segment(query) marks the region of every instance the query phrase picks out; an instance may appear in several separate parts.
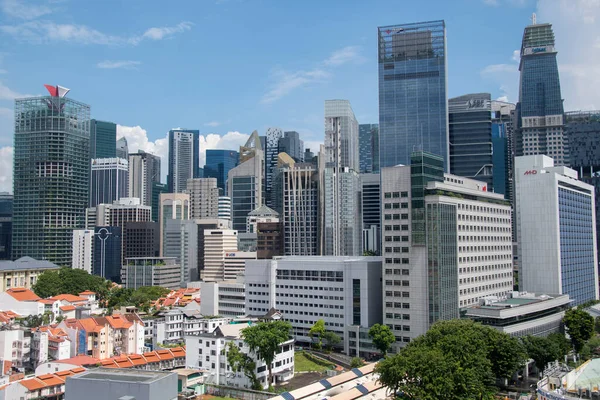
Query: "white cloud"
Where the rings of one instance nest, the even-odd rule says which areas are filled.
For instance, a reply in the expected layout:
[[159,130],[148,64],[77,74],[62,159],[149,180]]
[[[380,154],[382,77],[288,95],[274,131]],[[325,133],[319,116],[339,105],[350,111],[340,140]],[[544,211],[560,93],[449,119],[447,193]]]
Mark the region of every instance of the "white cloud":
[[142,63],[138,61],[127,60],[115,61],[105,60],[97,64],[97,67],[103,69],[137,69],[137,66]]
[[13,100],[16,98],[31,97],[31,95],[23,94],[17,92],[11,89],[6,86],[1,82],[0,83],[0,100]]
[[509,102],[509,100],[507,96],[501,96],[496,99],[498,101],[505,102]]
[[104,33],[90,27],[84,25],[70,24],[58,24],[51,21],[30,21],[15,25],[4,25],[0,26],[0,31],[21,41],[25,41],[38,44],[50,42],[64,42],[87,45],[89,44],[104,45],[123,45],[127,44],[136,45],[145,40],[159,40],[164,39],[191,29],[192,24],[188,22],[183,22],[173,27],[149,28],[144,34],[131,37],[123,37]]
[[52,9],[46,5],[42,4],[27,4],[27,0],[3,0],[0,4],[0,8],[2,12],[11,17],[30,20],[35,19],[48,14],[52,13]]
[[348,46],[341,49],[333,52],[331,56],[323,62],[327,66],[338,66],[350,62],[364,62],[365,58],[360,54],[360,46]]
[[200,167],[204,167],[206,160],[206,150],[210,149],[239,150],[239,147],[244,145],[248,139],[250,135],[236,131],[231,131],[222,136],[218,134],[212,133],[200,136],[200,148],[199,161]]
[[13,189],[12,181],[13,159],[13,147],[9,146],[0,147],[0,191],[7,191],[12,193]]
[[514,50],[513,53],[512,60],[518,63],[520,62],[520,50]]
[[516,65],[510,64],[492,64],[494,65],[489,65],[482,69],[481,74],[486,74],[507,73],[511,73],[517,71],[518,71],[518,67]]
[[221,125],[222,123],[218,121],[213,121],[205,123],[204,122],[204,126],[213,127],[217,127]]
[[518,68],[520,57],[520,50],[514,50],[511,59],[512,63],[493,64],[485,67],[480,71],[480,73],[483,79],[495,82],[499,86],[499,90],[501,94],[502,101],[507,101],[516,102],[517,100],[519,73]]

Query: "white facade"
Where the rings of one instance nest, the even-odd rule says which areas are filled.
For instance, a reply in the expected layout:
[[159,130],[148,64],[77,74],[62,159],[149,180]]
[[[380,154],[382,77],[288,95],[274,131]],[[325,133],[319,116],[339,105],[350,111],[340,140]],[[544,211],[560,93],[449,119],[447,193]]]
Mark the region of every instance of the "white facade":
[[172,175],[168,177],[169,185],[169,191],[173,193],[183,193],[186,189],[187,180],[193,178],[197,173],[198,152],[201,150],[198,147],[198,131],[188,130],[177,128],[169,131],[169,174]]
[[597,265],[595,200],[594,187],[578,180],[577,172],[567,167],[555,167],[552,158],[542,155],[515,157],[515,186],[517,233],[520,267],[520,288],[530,292],[568,294],[575,305],[591,300],[598,299],[599,294]]
[[83,230],[73,230],[72,253],[73,251],[72,264],[72,269],[82,269],[91,274],[92,270],[92,255],[94,232],[93,230],[81,229]]
[[219,196],[218,199],[218,219],[232,220],[231,219],[231,198],[227,196]]
[[218,281],[224,279],[224,262],[226,253],[235,253],[237,250],[237,231],[229,229],[206,229],[204,232],[204,266],[202,279],[205,281]]
[[237,276],[244,273],[247,260],[256,260],[257,256],[256,251],[236,251],[234,252],[230,252],[225,254],[224,263],[224,280],[229,280],[236,279]]
[[166,221],[169,219],[186,220],[190,220],[190,196],[186,193],[160,193],[159,204],[160,246],[160,254],[163,256],[166,226]]
[[44,304],[38,301],[40,299],[24,300],[19,300],[19,296],[15,297],[9,293],[14,291],[29,290],[25,289],[16,288],[4,292],[0,292],[0,304],[3,311],[12,311],[21,316],[22,317],[26,317],[30,315],[42,315],[45,310]]
[[207,316],[238,317],[246,315],[246,298],[244,278],[238,276],[238,279],[231,281],[207,282],[201,282],[200,286],[201,292],[201,301],[200,310],[202,315]]
[[219,200],[219,190],[216,178],[196,178],[187,180],[187,192],[190,197],[190,204],[191,208],[190,215],[192,219],[211,218],[219,218],[218,214],[220,201]]
[[21,328],[0,331],[0,359],[3,361],[11,361],[13,366],[17,368],[25,368],[30,362],[30,355],[31,337],[30,333]]

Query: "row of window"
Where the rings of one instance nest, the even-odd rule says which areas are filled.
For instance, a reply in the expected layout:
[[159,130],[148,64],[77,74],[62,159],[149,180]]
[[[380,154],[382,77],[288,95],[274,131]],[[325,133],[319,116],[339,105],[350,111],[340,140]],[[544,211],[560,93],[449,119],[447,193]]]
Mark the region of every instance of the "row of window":
[[385,269],[385,274],[388,275],[393,275],[391,274],[397,275],[401,275],[408,276],[410,273],[408,269]]
[[496,289],[512,287],[512,281],[508,282],[505,282],[487,285],[480,286],[471,288],[461,289],[460,291],[460,295],[466,295],[479,292],[491,290]]
[[464,210],[468,211],[479,212],[487,214],[499,214],[510,215],[512,210],[502,208],[486,206],[482,206],[469,204],[465,204],[459,203],[457,208],[460,210]]
[[459,225],[458,227],[459,233],[460,231],[471,232],[510,232],[511,230],[510,226],[508,227],[499,227],[481,226],[463,225]]

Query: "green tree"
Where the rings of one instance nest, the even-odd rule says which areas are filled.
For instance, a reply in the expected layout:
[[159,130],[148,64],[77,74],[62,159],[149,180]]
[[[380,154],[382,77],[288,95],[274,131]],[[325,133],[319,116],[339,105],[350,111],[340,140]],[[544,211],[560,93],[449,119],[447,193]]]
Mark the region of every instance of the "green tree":
[[541,372],[545,369],[547,364],[561,358],[561,350],[559,344],[554,341],[543,337],[527,336],[522,338],[521,339],[523,344],[527,352],[529,358],[533,359],[537,367]]
[[252,389],[257,390],[262,390],[263,388],[255,373],[256,365],[254,361],[246,354],[240,351],[239,347],[233,342],[229,342],[226,349],[227,353],[227,361],[233,372],[243,372],[246,377],[250,380]]
[[600,316],[595,318],[595,329],[596,333],[600,334]]
[[353,357],[350,364],[351,368],[359,368],[363,366],[364,364],[363,360],[359,357]]
[[568,354],[571,349],[571,345],[563,333],[556,332],[547,336],[547,339],[556,344],[560,351],[560,359],[562,359]]
[[98,300],[102,301],[106,295],[109,289],[111,283],[99,276],[92,275],[83,270],[63,267],[57,271],[46,271],[39,275],[37,280],[33,287],[33,291],[40,297],[44,298],[51,297],[61,294],[70,294],[77,295],[82,292],[88,290],[96,292]]
[[363,256],[376,256],[376,253],[371,250],[367,250],[363,251]]
[[572,308],[567,310],[563,319],[564,324],[571,339],[571,342],[576,353],[580,352],[583,346],[594,334],[594,321],[593,317],[582,309],[576,308]]
[[60,294],[61,282],[58,271],[46,271],[39,275],[36,282],[32,288],[35,294],[42,298],[46,298],[55,296]]
[[267,366],[269,386],[271,386],[273,381],[272,366],[273,361],[282,343],[288,340],[290,336],[291,324],[286,321],[273,321],[271,322],[260,322],[244,328],[241,332],[242,337],[249,347],[251,351],[255,353],[258,359],[263,360]]
[[325,342],[325,346],[328,350],[332,350],[332,348],[340,343],[341,343],[342,339],[338,335],[331,331],[325,331],[327,332],[323,333],[322,338]]
[[372,340],[373,344],[383,355],[385,357],[388,351],[396,340],[394,335],[390,328],[386,325],[380,324],[374,324],[369,330],[368,335]]
[[527,358],[527,353],[523,345],[519,340],[496,330],[481,326],[475,326],[482,330],[486,336],[488,347],[488,357],[492,364],[492,373],[498,378],[508,379],[524,364]]
[[322,340],[323,336],[326,332],[325,323],[323,319],[318,319],[315,323],[310,329],[308,335],[313,341],[316,336],[317,342],[314,344],[317,349],[321,349],[322,347]]

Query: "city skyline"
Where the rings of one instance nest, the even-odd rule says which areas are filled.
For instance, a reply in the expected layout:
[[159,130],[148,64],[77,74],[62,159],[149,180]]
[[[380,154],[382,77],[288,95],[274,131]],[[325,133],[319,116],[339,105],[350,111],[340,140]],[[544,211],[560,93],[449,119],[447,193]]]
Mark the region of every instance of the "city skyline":
[[[493,100],[505,96],[512,102],[517,102],[518,74],[518,54],[523,27],[530,23],[531,12],[537,12],[539,22],[552,22],[557,38],[558,59],[566,110],[598,108],[591,88],[599,75],[593,75],[598,55],[581,49],[594,47],[593,20],[600,15],[600,6],[561,0],[497,0],[465,1],[453,8],[441,3],[438,8],[413,5],[400,15],[380,16],[386,2],[370,5],[357,3],[345,21],[357,26],[350,34],[337,32],[318,18],[315,33],[301,27],[288,31],[290,44],[301,48],[307,56],[301,61],[290,52],[280,51],[277,60],[261,60],[247,69],[247,78],[241,83],[237,78],[223,87],[220,83],[213,88],[197,87],[207,79],[180,80],[186,73],[178,67],[161,68],[161,62],[147,56],[161,49],[168,61],[177,52],[199,45],[207,30],[229,16],[233,25],[245,18],[249,1],[219,1],[214,4],[205,4],[208,27],[192,20],[201,7],[186,3],[167,21],[157,20],[157,9],[150,3],[148,14],[125,31],[112,23],[97,24],[106,10],[99,4],[78,5],[71,2],[19,2],[0,0],[0,35],[7,39],[0,62],[0,189],[11,193],[13,98],[40,92],[41,83],[58,83],[74,89],[73,95],[92,106],[92,117],[118,123],[118,137],[127,136],[132,153],[140,149],[159,154],[166,164],[168,148],[167,131],[174,126],[185,126],[200,130],[201,166],[206,148],[237,149],[255,128],[262,135],[268,126],[280,126],[284,131],[295,130],[314,152],[323,139],[320,105],[324,99],[343,98],[353,102],[359,123],[378,123],[377,96],[376,28],[383,25],[444,18],[448,34],[448,97],[474,92],[490,92]],[[66,49],[66,65],[37,68],[27,55],[34,54],[37,59],[59,48]],[[270,30],[282,28],[279,22],[263,34],[253,33],[252,42],[257,51],[249,60],[264,52]],[[293,16],[297,10],[256,7],[261,18]],[[222,56],[219,41],[238,37],[234,29],[224,33],[224,38],[207,44],[207,52]],[[139,107],[121,106],[130,96],[131,84],[139,91]],[[468,7],[473,30],[459,29],[465,22],[459,9]],[[191,95],[197,96],[196,89],[207,97],[178,108]],[[493,41],[498,19],[503,21],[502,40]],[[158,86],[169,88],[166,102],[155,95]],[[123,5],[123,18],[135,11],[138,4]],[[228,72],[219,70],[208,75],[221,80]],[[60,29],[80,32],[79,37],[73,33],[55,34]],[[354,85],[338,85],[343,80],[351,80]],[[88,15],[97,14],[98,19],[83,15],[81,7]],[[101,58],[97,50],[107,49]],[[161,181],[166,182],[166,167]],[[43,28],[42,22],[53,22]],[[216,98],[213,89],[221,92]],[[331,37],[319,38],[329,32]]]

